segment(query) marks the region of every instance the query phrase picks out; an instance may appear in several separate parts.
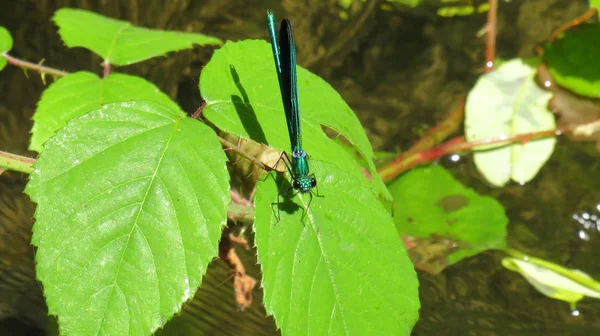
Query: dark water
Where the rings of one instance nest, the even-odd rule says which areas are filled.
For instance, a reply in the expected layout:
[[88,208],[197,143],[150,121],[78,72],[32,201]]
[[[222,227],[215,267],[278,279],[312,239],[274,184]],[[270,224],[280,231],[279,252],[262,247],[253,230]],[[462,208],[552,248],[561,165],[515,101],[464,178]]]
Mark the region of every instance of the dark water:
[[[280,2],[204,1],[111,1],[59,0],[41,1],[0,2],[0,23],[11,31],[16,42],[11,54],[35,62],[45,57],[45,64],[70,71],[85,69],[99,73],[101,60],[83,50],[70,50],[63,47],[50,18],[55,9],[66,6],[89,9],[146,26],[178,30],[190,29],[227,39],[266,38],[264,8],[271,8],[282,18],[286,12],[293,23],[299,51],[299,64],[324,77],[345,97],[363,123],[376,150],[400,151],[407,148],[428,128],[444,117],[459,95],[465,95],[476,80],[484,61],[484,40],[474,34],[485,24],[486,14],[459,18],[439,18],[426,9],[382,11],[379,1],[356,3],[348,12],[349,20],[339,20],[340,8],[335,1]],[[510,246],[570,268],[577,268],[600,280],[600,233],[596,224],[583,220],[586,214],[600,216],[600,159],[592,144],[574,142],[561,138],[552,157],[534,181],[524,186],[512,185],[498,189],[489,188],[479,177],[468,155],[458,163],[444,163],[464,184],[501,201],[510,220],[508,239]],[[519,275],[503,268],[500,263],[503,253],[487,252],[453,266],[436,276],[420,273],[421,317],[414,330],[414,335],[600,335],[600,301],[586,298],[578,304],[580,316],[572,316],[566,303],[550,299],[537,292]],[[276,333],[272,319],[266,317],[256,291],[255,302],[247,312],[237,312],[228,272],[222,264],[215,262],[195,300],[188,307],[191,314],[178,317],[200,334],[264,335]],[[501,2],[498,23],[498,56],[506,59],[534,55],[534,47],[563,22],[583,13],[586,1],[556,0],[514,0],[509,3]],[[0,149],[25,154],[31,115],[44,85],[34,73],[26,78],[20,70],[9,67],[0,73]],[[197,75],[210,57],[209,49],[194,49],[119,70],[145,77],[176,98],[186,111],[193,112],[201,102],[197,90]],[[16,212],[0,211],[0,228],[26,230],[31,225],[32,207],[15,207],[27,199],[20,195],[25,177],[14,174],[1,175],[3,208],[8,202]],[[0,308],[1,317],[14,316],[32,322],[27,316],[43,310],[38,300],[21,297],[28,302],[28,314],[21,309],[6,313]],[[259,276],[251,252],[241,252],[252,274]],[[22,292],[34,283],[25,281],[15,285]],[[10,319],[10,329],[16,333],[15,321]]]

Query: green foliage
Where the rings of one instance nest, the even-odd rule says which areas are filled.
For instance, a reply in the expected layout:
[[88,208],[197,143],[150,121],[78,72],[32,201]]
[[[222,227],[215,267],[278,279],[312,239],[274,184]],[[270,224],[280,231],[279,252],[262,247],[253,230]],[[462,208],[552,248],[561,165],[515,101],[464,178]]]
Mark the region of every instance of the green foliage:
[[0,26],[0,71],[1,70],[6,66],[7,62],[5,58],[1,56],[1,54],[5,53],[11,50],[12,48],[13,42],[12,38],[10,34],[4,27]]
[[414,8],[420,5],[422,5],[423,0],[385,0],[388,2],[400,4],[409,7]]
[[508,220],[504,212],[502,205],[492,198],[479,195],[473,190],[465,187],[455,180],[450,173],[440,166],[431,166],[414,169],[398,178],[389,188],[394,197],[396,214],[394,218],[397,228],[400,233],[422,238],[426,238],[435,235],[449,238],[460,243],[463,249],[448,256],[446,264],[451,264],[484,250],[493,248],[501,249],[506,247],[505,237]]
[[56,131],[64,126],[68,120],[83,115],[88,112],[98,109],[104,104],[123,101],[148,100],[162,104],[179,113],[183,113],[178,105],[151,83],[139,77],[122,74],[112,74],[104,78],[100,78],[91,72],[77,72],[61,78],[52,84],[49,88],[45,90],[33,118],[34,122],[29,150],[40,152],[43,150],[43,145]]
[[[552,94],[538,87],[534,80],[534,69],[524,63],[519,58],[502,64],[498,69],[480,77],[475,86],[469,93],[465,108],[465,134],[468,142],[492,138],[546,130],[553,130],[556,126],[553,114],[548,110],[547,105]],[[510,180],[523,184],[532,180],[553,152],[556,140],[552,138],[522,144],[498,145],[482,147],[478,147],[474,154],[474,158],[477,168],[492,185],[503,186]]]
[[577,269],[569,269],[545,260],[536,258],[522,253],[515,250],[510,249],[506,251],[512,257],[507,257],[502,260],[502,265],[511,270],[519,273],[535,288],[541,293],[551,298],[564,301],[570,303],[571,309],[575,309],[575,304],[586,296],[594,298],[600,298],[600,283],[587,274]]
[[[213,130],[200,122],[187,118],[178,106],[152,84],[138,77],[113,73],[103,79],[89,72],[78,72],[60,78],[45,91],[35,114],[30,148],[41,153],[25,191],[37,205],[33,238],[36,249],[37,275],[43,285],[50,313],[57,316],[62,334],[149,335],[164,324],[193,296],[210,261],[215,257],[229,201],[229,180],[224,152]],[[319,196],[314,196],[309,208],[310,194],[279,194],[290,187],[287,176],[273,174],[258,184],[255,201],[255,222],[256,244],[263,271],[267,310],[274,315],[280,328],[290,335],[314,333],[408,334],[418,317],[419,304],[416,275],[388,211],[377,197],[392,199],[373,165],[374,153],[359,121],[337,92],[320,78],[299,67],[298,75],[304,146],[309,153],[311,170],[317,175]],[[289,140],[270,47],[263,40],[225,44],[201,72],[200,87],[207,103],[203,115],[219,129],[271,145],[279,150],[289,150]],[[62,9],[53,17],[67,46],[83,46],[101,55],[107,62],[121,66],[199,43],[215,43],[202,35],[152,31],[80,10]],[[338,132],[354,146],[359,158],[323,133],[322,125]],[[369,182],[362,172],[359,162],[375,177]]]
[[[255,202],[255,242],[263,274],[264,302],[268,313],[273,314],[284,335],[342,335],[346,334],[367,335],[408,335],[418,316],[419,305],[416,276],[411,263],[387,212],[373,194],[365,191],[369,186],[364,178],[358,179],[329,163],[313,160],[311,167],[320,178],[319,191],[324,197],[313,197],[308,213],[302,222],[303,209],[310,201],[309,195],[283,195],[278,198],[278,193],[286,189],[286,184],[281,185],[281,181],[268,177],[258,184]],[[276,222],[280,210],[281,221]]]
[[220,39],[202,34],[165,31],[142,28],[133,26],[128,22],[109,18],[85,10],[65,8],[56,12],[53,19],[60,28],[59,33],[68,47],[84,47],[94,52],[103,58],[105,63],[120,65],[126,65],[142,61],[154,57],[163,55],[168,52],[191,48],[193,44],[204,45],[221,43]]
[[[333,129],[347,138],[367,160],[370,170],[375,173],[372,149],[358,120],[340,96],[324,80],[298,67],[298,81],[302,122],[303,144],[310,156],[311,171],[315,173],[321,197],[290,193],[277,196],[289,188],[289,181],[271,176],[257,186],[255,202],[255,222],[256,244],[262,269],[266,309],[276,317],[278,325],[287,335],[315,333],[345,333],[368,334],[375,329],[390,334],[408,334],[417,317],[418,303],[417,283],[413,269],[387,211],[376,199],[377,194],[388,195],[386,188],[377,176],[370,183],[364,178],[356,159],[322,131],[321,124]],[[201,73],[200,88],[207,105],[203,111],[205,117],[218,127],[228,132],[268,144],[279,150],[289,150],[289,140],[270,47],[264,41],[244,41],[236,43],[227,42],[213,57]]]
[[203,124],[188,118],[181,112],[152,102],[128,102],[111,104],[72,120],[48,141],[31,174],[26,192],[37,204],[33,240],[36,247],[37,276],[42,282],[50,313],[58,316],[62,333],[72,335],[149,335],[180,309],[182,304],[193,296],[210,261],[216,256],[221,227],[226,221],[226,207],[229,200],[228,174],[225,166],[226,158],[212,130]]
[[600,24],[595,23],[591,24],[586,24],[569,30],[565,32],[563,37],[556,41],[545,45],[543,59],[556,82],[558,84],[580,95],[595,98],[600,98],[600,68],[598,65],[598,59],[600,59]]
[[[211,60],[202,71],[200,79],[200,90],[207,104],[203,112],[204,116],[222,130],[269,145],[280,151],[289,151],[289,140],[270,45],[264,41],[249,40],[240,42],[228,42],[220,49],[215,52]],[[317,76],[298,66],[298,85],[303,137],[303,145],[312,160],[328,162],[360,179],[364,177],[356,161],[322,131],[321,125],[329,127],[348,139],[368,162],[373,177],[372,186],[375,191],[386,198],[391,199],[385,186],[378,176],[373,162],[374,154],[365,132],[356,116],[336,91],[327,83]]]

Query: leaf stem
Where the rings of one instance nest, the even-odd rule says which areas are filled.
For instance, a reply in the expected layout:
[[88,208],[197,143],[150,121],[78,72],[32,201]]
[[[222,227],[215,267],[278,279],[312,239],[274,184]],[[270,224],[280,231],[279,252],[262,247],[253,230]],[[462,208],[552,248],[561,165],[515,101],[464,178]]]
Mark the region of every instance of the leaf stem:
[[497,20],[498,0],[489,0],[489,8],[487,20],[486,33],[486,51],[485,53],[486,57],[485,61],[484,72],[487,73],[494,69],[495,54],[496,42],[496,30]]
[[199,119],[202,115],[202,112],[203,110],[206,106],[207,105],[206,102],[202,102],[202,103],[198,109],[192,114],[191,118],[195,119]]
[[0,170],[4,170],[6,169],[16,171],[27,174],[33,173],[33,164],[35,163],[35,159],[6,152],[0,150]]
[[598,122],[598,120],[594,120],[584,124],[572,125],[562,128],[550,130],[520,134],[509,136],[501,136],[469,142],[465,142],[465,140],[462,136],[454,138],[436,147],[426,150],[407,155],[401,155],[393,161],[381,167],[378,172],[384,182],[389,182],[405,171],[416,166],[428,163],[449,154],[471,150],[477,147],[493,144],[507,145],[519,142],[524,143],[550,137],[558,136],[572,131],[575,129],[581,129],[582,126]]
[[417,152],[432,148],[434,146],[440,143],[459,128],[462,122],[464,115],[465,97],[461,96],[457,99],[456,105],[449,112],[444,119],[439,122],[433,127],[427,130],[427,132],[412,146],[407,151],[403,153],[404,156]]
[[109,76],[111,72],[111,64],[109,62],[105,62],[102,64],[103,68],[103,78],[105,78]]
[[217,136],[222,145],[226,147],[226,149],[234,151],[250,161],[262,169],[268,172],[274,170],[273,168],[265,164],[259,160],[255,157],[247,153],[238,146],[221,137]]
[[26,69],[34,70],[42,75],[42,77],[48,74],[59,77],[65,76],[70,73],[53,68],[40,65],[42,64],[33,63],[16,58],[11,56],[6,52],[1,54],[6,59],[8,63],[21,68]]

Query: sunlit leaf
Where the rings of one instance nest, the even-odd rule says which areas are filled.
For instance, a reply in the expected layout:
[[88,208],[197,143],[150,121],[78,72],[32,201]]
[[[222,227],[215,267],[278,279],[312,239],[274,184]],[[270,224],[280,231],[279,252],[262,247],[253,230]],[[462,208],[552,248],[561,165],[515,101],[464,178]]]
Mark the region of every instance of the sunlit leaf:
[[43,286],[50,314],[58,316],[62,335],[149,335],[181,309],[182,304],[193,296],[209,263],[217,254],[217,247],[229,200],[229,184],[225,157],[213,130],[201,123],[185,117],[182,112],[151,102],[129,102],[110,104],[73,120],[48,141],[31,174],[26,192],[37,205],[32,240],[36,247],[36,273]]
[[502,260],[502,265],[511,270],[519,273],[533,286],[540,292],[548,297],[568,302],[575,308],[575,304],[585,296],[596,298],[600,298],[600,282],[593,279],[587,274],[581,271],[573,269],[568,269],[553,263],[540,259],[529,256],[515,250],[506,250],[512,257],[507,257]]
[[[539,131],[555,129],[555,122],[554,117],[547,107],[551,94],[538,87],[534,81],[534,69],[527,65],[521,59],[515,59],[504,64],[494,71],[480,77],[472,91],[468,95],[465,114],[465,133],[468,141],[473,141]],[[523,184],[533,179],[554,150],[555,138],[549,138],[530,142],[499,146],[478,147],[474,155],[475,164],[487,181],[496,186],[502,186],[510,180]]]
[[[290,151],[290,145],[271,47],[265,41],[247,40],[240,42],[228,42],[220,49],[215,52],[211,60],[202,71],[200,81],[200,91],[207,104],[203,111],[203,115],[218,127],[228,132],[269,145],[280,151]],[[328,138],[320,126],[324,125],[340,133],[352,143],[366,160],[373,177],[373,188],[380,194],[391,199],[381,179],[377,176],[375,166],[373,162],[374,154],[363,127],[353,112],[336,91],[322,79],[298,66],[298,85],[301,116],[303,144],[311,159],[334,163],[338,168],[355,175],[358,179],[363,176],[358,164],[349,154]]]
[[104,104],[123,101],[144,100],[153,101],[164,105],[176,111],[181,110],[170,98],[151,83],[139,77],[114,73],[104,78],[99,77],[89,72],[77,72],[60,78],[44,91],[33,118],[34,122],[32,130],[31,143],[29,149],[40,153],[43,149],[42,145],[59,129],[65,125],[68,120],[99,108]]
[[131,23],[106,17],[95,13],[79,9],[65,8],[57,10],[53,19],[59,27],[59,34],[68,47],[83,47],[94,52],[103,58],[105,63],[120,65],[126,65],[138,62],[154,57],[163,55],[168,52],[192,48],[194,44],[202,45],[213,44],[220,44],[221,40],[203,34],[157,30],[133,26]]
[[5,58],[1,55],[5,53],[12,49],[13,41],[11,36],[9,32],[4,27],[0,26],[0,70],[1,70],[6,66],[7,62],[6,58]]
[[[255,202],[255,241],[263,275],[264,299],[267,312],[275,317],[277,325],[285,335],[408,335],[417,319],[419,306],[417,284],[413,267],[395,230],[390,216],[373,194],[364,191],[368,186],[367,182],[359,180],[328,163],[313,160],[311,168],[320,176],[319,192],[322,196],[296,195],[286,194],[278,197],[278,193],[290,184],[280,176],[276,179],[271,175],[258,184]],[[310,209],[302,220],[304,209],[310,205]]]
[[[286,335],[329,334],[408,334],[416,320],[419,306],[416,277],[401,241],[394,229],[390,215],[378,200],[376,195],[388,195],[387,189],[375,174],[372,183],[367,180],[354,157],[326,135],[322,129],[324,125],[338,132],[351,142],[365,160],[370,171],[374,173],[373,152],[362,127],[348,106],[326,82],[298,67],[298,76],[303,144],[310,157],[310,168],[318,182],[313,194],[296,194],[290,190],[289,175],[268,176],[258,184],[255,199],[255,232],[259,261],[263,271],[262,285],[265,289],[265,305],[268,312],[274,315],[278,326]],[[218,127],[228,132],[269,145],[280,151],[290,151],[290,144],[270,46],[263,41],[245,41],[237,43],[229,42],[216,52],[201,74],[200,85],[202,97],[207,101],[202,114]]]

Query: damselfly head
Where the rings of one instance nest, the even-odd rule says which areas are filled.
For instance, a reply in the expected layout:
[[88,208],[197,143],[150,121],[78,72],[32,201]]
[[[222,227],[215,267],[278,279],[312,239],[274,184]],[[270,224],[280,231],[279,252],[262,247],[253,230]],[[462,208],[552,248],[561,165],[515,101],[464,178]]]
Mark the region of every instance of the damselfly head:
[[310,192],[312,188],[316,187],[317,183],[315,178],[313,177],[302,177],[304,178],[294,179],[292,185],[294,189],[300,191],[301,193],[305,193]]

